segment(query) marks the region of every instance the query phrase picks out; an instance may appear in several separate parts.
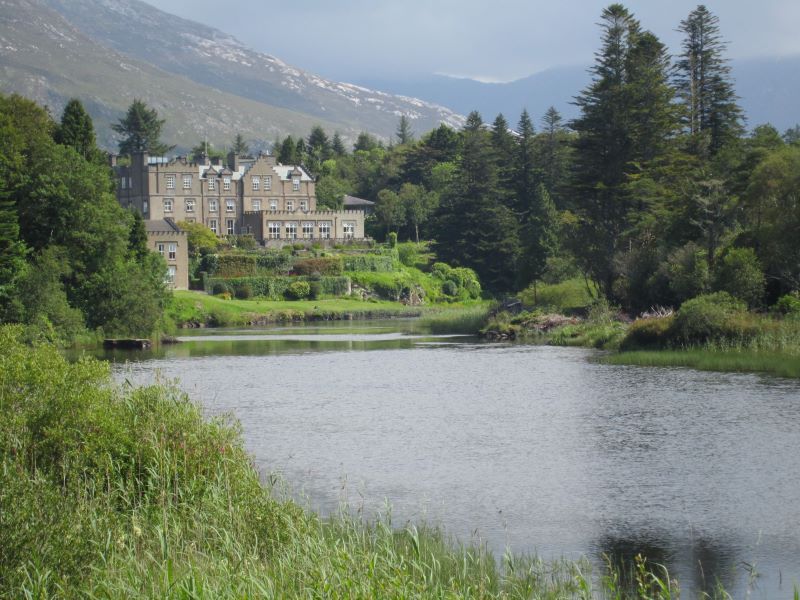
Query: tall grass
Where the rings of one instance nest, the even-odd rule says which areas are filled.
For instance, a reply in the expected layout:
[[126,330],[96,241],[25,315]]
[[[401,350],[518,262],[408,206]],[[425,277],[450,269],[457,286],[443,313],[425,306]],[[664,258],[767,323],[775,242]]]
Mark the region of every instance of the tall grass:
[[800,378],[800,356],[768,351],[697,349],[682,350],[640,351],[624,352],[604,357],[609,364],[660,367],[686,367],[708,371],[731,372],[759,372],[787,378]]
[[463,334],[477,334],[486,321],[489,311],[488,302],[456,308],[452,308],[428,314],[420,318],[420,326],[431,333],[438,334],[454,333]]

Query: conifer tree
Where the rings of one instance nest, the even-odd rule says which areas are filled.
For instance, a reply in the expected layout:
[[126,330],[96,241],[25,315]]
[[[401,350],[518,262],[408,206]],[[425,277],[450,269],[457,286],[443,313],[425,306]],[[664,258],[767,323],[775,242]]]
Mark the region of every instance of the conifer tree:
[[249,154],[250,150],[249,146],[246,142],[243,136],[240,132],[237,132],[234,141],[231,151],[238,156],[247,155]]
[[494,150],[494,159],[497,167],[498,183],[498,190],[502,195],[497,199],[514,209],[514,169],[513,160],[515,145],[515,140],[508,123],[502,114],[498,114],[493,123],[490,137],[492,146]]
[[569,154],[570,150],[568,136],[564,125],[562,116],[556,108],[551,106],[546,112],[541,121],[542,131],[540,135],[541,141],[537,154],[538,162],[540,166],[541,179],[548,193],[556,205],[563,208],[560,201],[559,192],[564,185],[568,169]]
[[278,151],[278,155],[277,159],[279,163],[286,165],[293,165],[298,163],[296,155],[296,146],[294,140],[291,135],[287,135],[281,143]]
[[535,201],[538,185],[539,176],[535,162],[535,130],[527,110],[523,110],[517,127],[519,136],[513,153],[514,165],[514,179],[516,183],[516,208],[520,214],[529,214]]
[[413,141],[414,135],[411,129],[409,121],[406,115],[401,115],[396,134],[399,145],[404,145]]
[[93,158],[97,150],[95,134],[92,120],[78,99],[72,98],[67,104],[63,112],[61,121],[55,132],[55,139],[57,143],[74,148],[83,158],[89,160]]
[[163,155],[175,147],[169,146],[160,141],[160,136],[165,120],[159,118],[156,110],[147,106],[145,102],[139,99],[134,99],[123,118],[111,126],[113,131],[124,137],[119,145],[119,152],[123,155],[129,155],[135,152],[147,152],[154,155]]
[[675,81],[685,108],[685,127],[693,138],[695,153],[702,155],[713,155],[728,142],[741,133],[742,112],[737,103],[737,98],[730,75],[730,68],[723,56],[726,46],[719,33],[719,19],[703,5],[699,5],[680,25],[678,30],[684,34],[682,52],[676,66]]
[[344,156],[347,152],[341,137],[338,131],[334,133],[331,144],[331,149],[334,155],[339,157]]

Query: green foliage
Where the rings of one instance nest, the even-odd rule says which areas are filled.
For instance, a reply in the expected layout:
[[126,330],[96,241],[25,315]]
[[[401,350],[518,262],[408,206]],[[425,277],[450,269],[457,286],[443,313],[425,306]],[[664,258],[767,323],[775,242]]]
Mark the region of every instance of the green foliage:
[[441,287],[442,291],[445,295],[463,300],[474,299],[480,298],[481,294],[481,285],[475,272],[471,269],[464,267],[459,267],[453,268],[445,263],[437,262],[432,267],[431,274],[442,282]]
[[620,345],[620,350],[624,351],[628,351],[636,349],[660,349],[665,347],[669,344],[674,317],[668,317],[640,319],[633,322],[629,327],[623,340]]
[[239,254],[228,253],[217,256],[217,266],[214,275],[223,278],[229,278],[255,276],[257,264],[257,255],[253,254]]
[[147,152],[153,155],[162,155],[169,151],[172,147],[166,145],[160,141],[161,131],[165,121],[158,118],[158,113],[154,108],[148,107],[144,101],[135,98],[129,107],[125,116],[119,119],[118,123],[112,125],[112,129],[122,137],[119,146],[119,153],[123,155],[129,155],[135,152]]
[[538,284],[535,289],[532,285],[519,293],[519,297],[526,306],[534,306],[552,312],[568,315],[587,312],[595,298],[586,281],[581,278],[573,278],[554,284]]
[[356,271],[390,272],[395,270],[393,256],[385,254],[353,254],[342,256],[343,266],[344,270],[349,272]]
[[246,300],[252,298],[254,294],[252,286],[248,282],[237,282],[237,284],[233,286],[234,295],[237,299]]
[[765,278],[755,252],[750,248],[731,248],[726,251],[721,260],[716,263],[714,277],[714,289],[725,292],[736,298],[741,300],[751,307],[759,306],[763,298],[765,286]]
[[706,253],[691,242],[676,250],[669,256],[666,268],[669,288],[678,304],[707,292],[710,284],[710,278]]
[[71,147],[82,157],[86,160],[96,160],[99,154],[96,144],[95,134],[92,119],[85,110],[80,100],[73,98],[68,101],[64,109],[61,121],[55,132],[55,141],[60,144]]
[[[325,276],[312,279],[304,277],[274,276],[253,276],[251,277],[239,277],[222,279],[210,277],[206,278],[206,291],[215,294],[231,290],[235,291],[246,284],[252,292],[251,296],[273,300],[281,300],[287,297],[287,291],[293,282],[307,283],[312,280],[319,285],[319,295],[344,296],[349,293],[351,279],[346,276]],[[304,297],[308,297],[310,289]]]
[[795,292],[793,293],[782,296],[775,304],[773,308],[776,312],[782,315],[794,317],[800,316],[800,292]]
[[712,294],[703,295],[685,302],[680,308],[675,317],[670,332],[670,338],[673,343],[685,346],[701,345],[713,341],[738,338],[747,333],[738,326],[742,323],[736,318],[743,316],[746,310],[746,304],[736,299],[727,292],[717,292]]
[[256,263],[258,270],[278,274],[286,274],[292,269],[293,263],[293,259],[291,255],[280,251],[267,250],[256,255]]
[[309,297],[311,292],[310,285],[307,281],[293,281],[288,287],[285,293],[286,297],[291,300],[301,300]]
[[187,239],[189,253],[193,255],[214,253],[217,249],[220,242],[216,235],[206,226],[202,223],[181,221],[176,224],[187,233]]
[[293,270],[297,275],[341,275],[343,271],[343,262],[340,256],[330,257],[310,258],[294,261]]

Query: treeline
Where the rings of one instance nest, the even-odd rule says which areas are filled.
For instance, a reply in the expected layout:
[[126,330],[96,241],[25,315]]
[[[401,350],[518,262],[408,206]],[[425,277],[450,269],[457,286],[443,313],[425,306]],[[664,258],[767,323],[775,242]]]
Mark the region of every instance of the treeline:
[[592,83],[575,98],[581,115],[567,124],[553,107],[540,120],[538,132],[526,111],[512,127],[501,114],[488,126],[478,113],[471,113],[461,131],[442,126],[417,140],[404,117],[393,142],[387,147],[365,132],[348,152],[337,134],[331,138],[317,126],[307,140],[288,137],[276,143],[279,161],[304,164],[318,176],[317,192],[320,205],[338,208],[345,192],[377,202],[372,234],[381,237],[392,230],[409,239],[432,238],[442,260],[476,269],[486,287],[498,293],[519,290],[541,279],[553,280],[581,273],[598,293],[632,312],[658,305],[675,305],[707,291],[725,290],[755,306],[773,302],[779,295],[800,289],[800,127],[781,134],[771,125],[759,125],[747,133],[728,67],[717,18],[701,5],[678,25],[684,37],[678,56],[671,58],[665,46],[619,3],[602,11],[603,40],[592,69]]
[[146,232],[142,218],[121,208],[114,194],[115,184],[104,154],[97,149],[91,119],[77,100],[69,101],[59,124],[38,105],[17,95],[0,96],[0,321],[28,324],[32,333],[68,340],[99,329],[107,335],[151,335],[161,317],[168,294],[164,284],[166,265],[159,255],[148,250]]

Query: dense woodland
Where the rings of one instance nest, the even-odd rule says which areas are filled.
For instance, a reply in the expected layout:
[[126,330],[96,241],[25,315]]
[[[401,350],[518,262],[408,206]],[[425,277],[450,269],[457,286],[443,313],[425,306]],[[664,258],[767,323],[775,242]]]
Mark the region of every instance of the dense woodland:
[[[601,13],[602,43],[596,55],[591,84],[574,98],[582,114],[566,123],[554,108],[535,120],[526,111],[512,124],[501,114],[489,125],[474,111],[459,132],[443,125],[417,139],[408,118],[401,118],[395,138],[388,145],[363,132],[349,151],[340,135],[315,126],[308,138],[276,140],[274,151],[283,164],[304,164],[316,178],[319,206],[339,209],[345,193],[376,201],[369,232],[379,240],[395,231],[404,240],[432,240],[439,260],[476,270],[484,289],[497,296],[581,275],[592,292],[634,314],[655,306],[674,306],[706,292],[726,291],[756,309],[770,305],[780,296],[800,290],[800,126],[781,133],[768,124],[746,127],[725,59],[725,45],[716,17],[701,5],[677,26],[684,40],[675,56],[623,6],[615,3]],[[70,101],[59,124],[29,100],[14,95],[0,100],[0,320],[42,324],[72,336],[86,327],[131,334],[153,331],[166,301],[161,258],[146,251],[142,219],[121,209],[114,198],[112,175],[95,143],[91,120],[78,101]],[[163,120],[138,99],[114,128],[122,137],[121,152],[143,149],[156,153],[172,150],[158,138]],[[239,135],[231,149],[244,153],[248,146]],[[191,152],[215,154],[205,142]]]

